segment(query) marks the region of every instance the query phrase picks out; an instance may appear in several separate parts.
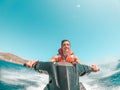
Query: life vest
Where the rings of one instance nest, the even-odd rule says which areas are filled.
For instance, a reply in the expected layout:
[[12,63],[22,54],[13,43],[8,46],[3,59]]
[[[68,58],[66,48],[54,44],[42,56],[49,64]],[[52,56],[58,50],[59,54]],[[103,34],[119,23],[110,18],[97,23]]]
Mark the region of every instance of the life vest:
[[57,62],[70,62],[70,63],[75,61],[73,57],[73,55],[70,55],[65,58],[64,56],[60,55],[58,55],[58,59]]
[[66,57],[63,56],[63,52],[61,48],[58,50],[58,57],[57,62],[70,62],[70,63],[75,61],[74,58],[74,53],[70,50],[69,54],[70,53],[71,54]]

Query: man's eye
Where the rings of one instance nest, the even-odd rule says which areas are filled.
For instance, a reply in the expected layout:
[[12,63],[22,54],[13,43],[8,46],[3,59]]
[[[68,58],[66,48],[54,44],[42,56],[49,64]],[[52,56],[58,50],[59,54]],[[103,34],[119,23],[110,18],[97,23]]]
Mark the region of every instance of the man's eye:
[[65,47],[67,45],[68,46],[71,44],[63,44]]

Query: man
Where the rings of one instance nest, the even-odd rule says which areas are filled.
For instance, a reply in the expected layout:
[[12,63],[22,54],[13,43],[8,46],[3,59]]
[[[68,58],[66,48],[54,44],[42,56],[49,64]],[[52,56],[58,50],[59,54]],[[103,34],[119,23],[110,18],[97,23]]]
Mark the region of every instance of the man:
[[44,90],[86,90],[84,86],[83,87],[82,83],[79,83],[79,76],[82,76],[86,74],[86,73],[95,72],[99,71],[99,68],[95,65],[90,66],[84,65],[82,65],[82,64],[78,57],[75,55],[74,54],[70,48],[71,48],[70,41],[68,40],[62,40],[61,44],[61,48],[58,50],[58,54],[52,57],[52,59],[47,62],[31,61],[27,62],[26,65],[26,66],[30,68],[34,68],[37,71],[43,70],[48,72],[49,76],[49,85],[48,83]]
[[[53,56],[51,60],[48,61],[53,62],[68,62],[74,64],[79,63],[77,64],[82,64],[78,57],[75,55],[74,54],[71,49],[71,46],[70,41],[65,39],[66,40],[62,40],[61,43],[61,47],[58,51],[58,55]],[[30,68],[34,68],[33,67],[37,61],[31,61],[27,63],[26,62],[26,66]],[[99,71],[99,69],[96,65],[91,65],[91,70],[92,68],[95,72]]]

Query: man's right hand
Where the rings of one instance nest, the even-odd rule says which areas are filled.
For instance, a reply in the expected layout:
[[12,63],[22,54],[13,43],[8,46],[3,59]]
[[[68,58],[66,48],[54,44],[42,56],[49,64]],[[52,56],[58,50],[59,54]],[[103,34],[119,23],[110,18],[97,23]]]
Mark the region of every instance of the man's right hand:
[[31,61],[27,61],[29,62],[25,63],[25,66],[29,68],[33,68],[37,61],[33,60]]

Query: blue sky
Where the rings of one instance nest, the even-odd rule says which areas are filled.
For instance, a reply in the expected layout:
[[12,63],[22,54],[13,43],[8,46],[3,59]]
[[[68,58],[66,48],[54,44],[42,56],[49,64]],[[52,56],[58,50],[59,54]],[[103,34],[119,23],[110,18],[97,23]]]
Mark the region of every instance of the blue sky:
[[56,54],[58,49],[60,46],[61,40],[65,39],[69,39],[71,42],[72,47],[71,47],[75,54],[80,58],[83,63],[89,63],[93,62],[97,63],[102,62],[106,60],[119,59],[120,57],[120,5],[120,1],[118,0],[0,0],[0,52],[7,52],[12,53],[26,59],[37,60],[41,60],[45,61],[49,60],[52,56]]

